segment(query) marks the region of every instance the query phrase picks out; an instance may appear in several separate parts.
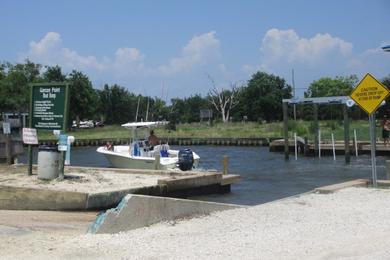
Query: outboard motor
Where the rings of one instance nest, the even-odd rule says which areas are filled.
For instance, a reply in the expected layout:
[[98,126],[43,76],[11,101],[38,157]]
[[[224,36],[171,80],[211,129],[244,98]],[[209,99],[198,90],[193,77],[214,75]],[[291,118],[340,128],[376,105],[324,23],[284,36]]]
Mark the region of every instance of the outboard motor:
[[187,171],[192,169],[194,162],[193,153],[191,149],[189,148],[185,149],[179,150],[178,157],[178,161],[179,169],[183,171]]

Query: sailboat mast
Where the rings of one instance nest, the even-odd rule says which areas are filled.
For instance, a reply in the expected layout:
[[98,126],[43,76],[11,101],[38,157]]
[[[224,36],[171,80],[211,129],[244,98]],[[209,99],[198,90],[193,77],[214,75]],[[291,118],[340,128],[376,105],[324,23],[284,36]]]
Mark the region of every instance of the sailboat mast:
[[140,95],[138,98],[138,102],[136,112],[135,122],[137,122],[138,116],[139,107],[140,99]]
[[146,117],[145,121],[147,122],[148,121],[148,117],[149,103],[149,97],[148,95],[147,109],[146,114],[146,115],[145,119]]

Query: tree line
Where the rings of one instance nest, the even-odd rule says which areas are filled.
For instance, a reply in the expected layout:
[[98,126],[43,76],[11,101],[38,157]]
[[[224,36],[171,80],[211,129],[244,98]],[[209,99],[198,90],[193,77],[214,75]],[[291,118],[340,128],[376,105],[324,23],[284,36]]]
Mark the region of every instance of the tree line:
[[[70,120],[101,120],[108,124],[120,124],[132,121],[168,120],[174,123],[188,123],[200,121],[200,109],[213,111],[213,120],[220,120],[224,122],[233,121],[276,121],[282,119],[282,99],[292,97],[292,87],[282,78],[278,76],[259,71],[253,74],[247,82],[241,84],[237,83],[232,83],[225,88],[219,88],[210,75],[209,93],[204,96],[200,94],[194,94],[189,97],[181,98],[172,98],[169,103],[161,98],[141,95],[131,92],[131,86],[126,87],[115,84],[111,85],[105,84],[102,89],[95,88],[87,75],[77,69],[65,74],[59,66],[44,66],[27,60],[23,63],[12,64],[8,62],[0,63],[0,113],[7,112],[19,113],[28,112],[29,104],[29,83],[56,82],[67,82],[70,87]],[[338,96],[349,94],[358,81],[357,76],[353,76],[331,78],[325,77],[312,82],[305,93],[305,97]],[[320,115],[322,119],[331,119],[339,116],[340,109],[335,109],[330,107],[320,107]],[[301,106],[296,110],[299,118],[305,119],[311,116],[312,109],[307,106]],[[353,115],[359,118],[365,115],[358,109],[354,109]],[[386,77],[383,82],[386,86],[390,87],[390,77]],[[390,104],[385,106],[390,109]]]

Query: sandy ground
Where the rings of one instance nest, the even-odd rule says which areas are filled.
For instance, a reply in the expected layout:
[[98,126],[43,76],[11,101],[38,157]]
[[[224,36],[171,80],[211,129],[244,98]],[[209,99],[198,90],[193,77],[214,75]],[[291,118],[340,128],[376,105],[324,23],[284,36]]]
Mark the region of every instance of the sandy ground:
[[84,168],[78,169],[70,169],[66,171],[64,180],[60,181],[56,179],[52,180],[41,180],[37,178],[36,171],[32,176],[27,176],[27,167],[10,167],[0,166],[0,185],[7,185],[16,187],[31,188],[40,188],[81,192],[89,192],[93,191],[104,192],[141,187],[157,185],[157,180],[167,178],[169,177],[161,175],[126,173],[118,173],[107,169],[104,171]]
[[[35,213],[36,219],[27,214],[20,219],[14,218],[10,223],[6,221],[9,211],[0,211],[0,253],[2,259],[208,259],[379,259],[390,259],[390,190],[382,190],[362,188],[349,188],[333,194],[307,194],[297,197],[253,207],[220,212],[204,217],[159,224],[149,227],[113,235],[102,235],[82,234],[92,213],[71,213],[77,215],[50,220],[48,216],[46,221],[38,220],[43,213]],[[46,227],[40,227],[35,221]]]

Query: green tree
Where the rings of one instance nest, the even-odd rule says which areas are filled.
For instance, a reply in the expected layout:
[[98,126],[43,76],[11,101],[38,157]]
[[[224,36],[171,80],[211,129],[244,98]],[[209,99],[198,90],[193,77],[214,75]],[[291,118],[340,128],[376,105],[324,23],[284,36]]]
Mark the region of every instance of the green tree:
[[98,113],[104,117],[106,123],[111,124],[122,124],[134,120],[136,111],[137,101],[137,97],[133,93],[129,93],[125,88],[115,84],[111,86],[105,84],[103,90],[98,91],[99,101],[100,106],[99,107]]
[[14,65],[7,63],[1,65],[0,74],[0,112],[15,112],[19,113],[28,111],[29,103],[29,88],[28,84],[40,81],[40,71],[41,65],[33,63],[27,60],[22,65],[22,63]]
[[291,97],[291,86],[288,85],[284,79],[274,75],[263,72],[258,72],[253,74],[246,87],[243,87],[238,94],[239,103],[236,109],[235,117],[241,120],[245,115],[249,121],[267,120],[265,121],[282,120],[282,99]]
[[[317,97],[340,96],[348,96],[359,81],[356,75],[353,75],[344,77],[338,76],[336,78],[324,77],[312,82],[308,89],[305,93],[305,97]],[[320,106],[318,111],[320,119],[342,119],[342,113],[340,109],[334,105]],[[305,114],[305,117],[311,117],[312,107],[306,107],[304,114]],[[353,106],[352,111],[353,118],[360,115],[359,109]]]
[[180,123],[185,123],[200,122],[200,109],[209,109],[211,105],[210,106],[210,102],[207,98],[203,98],[201,95],[197,94],[184,99],[176,98],[170,100],[172,104],[170,107],[169,121],[173,121],[175,123],[182,122]]
[[11,73],[16,71],[19,72],[24,75],[28,83],[32,83],[36,82],[40,80],[40,70],[42,66],[40,64],[36,64],[26,59],[24,64],[19,63],[14,66],[10,66],[9,68],[9,72],[11,72]]
[[93,117],[96,110],[96,106],[98,97],[97,96],[88,77],[79,71],[73,70],[69,75],[67,79],[69,83],[70,89],[70,105],[69,116],[70,120],[75,120],[79,126],[80,119],[85,119]]
[[150,119],[156,121],[166,120],[168,119],[169,109],[166,105],[165,101],[157,97],[155,97],[152,101],[151,111],[151,115]]
[[305,93],[305,97],[317,97],[340,96],[345,96],[349,95],[354,87],[358,83],[358,79],[356,75],[350,75],[352,76],[342,77],[339,76],[334,79],[327,77],[320,78],[319,80],[313,81],[310,85],[308,89]]
[[66,75],[63,74],[60,66],[56,65],[57,66],[46,66],[46,70],[43,74],[43,80],[47,82],[64,82],[66,79]]

